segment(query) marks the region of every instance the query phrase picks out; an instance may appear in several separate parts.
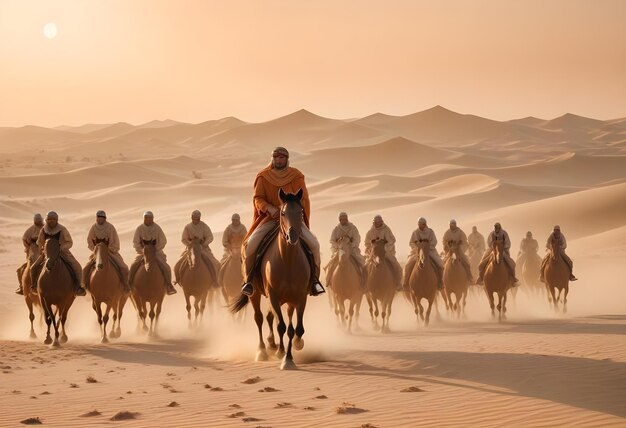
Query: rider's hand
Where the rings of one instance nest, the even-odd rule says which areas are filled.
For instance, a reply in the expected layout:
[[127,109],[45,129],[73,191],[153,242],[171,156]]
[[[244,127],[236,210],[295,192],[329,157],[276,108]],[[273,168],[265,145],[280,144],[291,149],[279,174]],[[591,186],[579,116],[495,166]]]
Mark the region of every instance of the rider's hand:
[[266,209],[266,212],[270,214],[271,218],[276,219],[278,218],[279,211],[278,208],[277,208],[272,205],[268,205]]

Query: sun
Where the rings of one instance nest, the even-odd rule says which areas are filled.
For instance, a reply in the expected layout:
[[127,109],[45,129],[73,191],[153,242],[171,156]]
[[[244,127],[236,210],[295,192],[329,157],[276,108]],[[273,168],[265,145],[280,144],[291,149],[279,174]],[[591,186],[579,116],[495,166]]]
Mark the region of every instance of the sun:
[[53,39],[57,36],[58,30],[57,25],[54,23],[48,23],[44,25],[43,29],[43,33],[45,37],[49,39]]

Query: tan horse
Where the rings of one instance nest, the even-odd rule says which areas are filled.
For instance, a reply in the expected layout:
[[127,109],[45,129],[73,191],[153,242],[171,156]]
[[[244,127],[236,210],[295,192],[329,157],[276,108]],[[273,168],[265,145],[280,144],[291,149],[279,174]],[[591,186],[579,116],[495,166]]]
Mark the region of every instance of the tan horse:
[[[447,244],[449,249],[444,263],[443,280],[447,300],[448,300],[450,309],[456,313],[458,319],[465,310],[468,287],[468,281],[465,269],[461,263],[461,251],[457,241],[451,241]],[[455,301],[453,302],[452,296],[454,293]]]
[[[188,322],[190,329],[193,325],[198,326],[202,319],[207,300],[209,289],[215,285],[210,272],[202,257],[202,240],[194,239],[188,247],[188,251],[184,254],[185,259],[181,266],[181,284],[185,298]],[[192,325],[191,304],[191,297],[194,298],[194,321]]]
[[[243,236],[239,235],[233,236],[229,254],[227,258],[222,264],[220,271],[220,281],[223,297],[227,305],[231,305],[238,299],[241,294],[241,285],[244,281],[242,270],[243,266],[242,255],[242,248]],[[246,313],[242,312],[240,313],[243,315]]]
[[[371,255],[366,262],[366,268],[368,273],[367,280],[367,292],[366,297],[368,302],[370,315],[374,329],[378,330],[380,328],[383,333],[389,332],[389,318],[391,314],[392,303],[395,296],[395,284],[393,270],[386,258],[385,244],[388,242],[383,239],[374,239],[372,243]],[[379,327],[378,320],[379,313],[381,317],[382,323]],[[380,301],[380,312],[378,305]]]
[[[41,306],[43,309],[47,326],[46,338],[44,343],[57,347],[68,340],[65,328],[68,312],[75,299],[74,289],[72,276],[68,267],[61,258],[59,238],[60,238],[60,232],[54,235],[49,235],[44,232],[46,240],[44,246],[44,253],[45,255],[44,266],[37,281],[37,290]],[[53,341],[50,335],[50,328],[53,324],[55,331],[55,337]]]
[[30,332],[30,338],[36,340],[37,336],[34,330],[33,323],[35,318],[34,311],[34,307],[38,308],[41,315],[42,311],[38,295],[31,289],[32,281],[30,273],[31,267],[40,254],[39,246],[36,243],[36,239],[32,239],[29,243],[27,263],[18,269],[18,279],[21,284],[24,296],[24,299],[29,311],[29,318],[31,327]]
[[[417,244],[418,258],[410,275],[409,280],[409,287],[411,296],[411,300],[414,306],[415,313],[428,327],[430,319],[430,314],[437,295],[437,285],[438,281],[436,272],[432,262],[429,257],[430,247],[429,240],[423,239],[419,239]],[[422,298],[428,300],[428,306],[424,315],[424,308],[421,303]]]
[[521,279],[528,290],[533,294],[538,295],[542,295],[545,290],[544,285],[540,281],[541,258],[535,253],[527,254],[527,255],[521,267]]
[[[335,310],[335,314],[340,318],[343,325],[351,332],[353,320],[358,327],[358,319],[362,300],[364,293],[361,287],[361,277],[352,259],[351,252],[351,243],[349,237],[343,236],[338,240],[339,248],[337,266],[330,281],[333,285],[331,294],[334,294]],[[349,305],[348,316],[346,316],[346,309],[345,300],[349,300]],[[346,319],[348,322],[346,326]]]
[[[559,242],[553,238],[550,243],[549,258],[544,268],[544,275],[546,286],[549,292],[549,299],[554,305],[556,312],[559,308],[558,305],[562,292],[563,294],[563,313],[567,313],[567,297],[569,290],[569,277],[570,273],[569,268],[564,259],[560,255]],[[555,293],[557,289],[559,293]]]
[[[113,323],[110,333],[110,338],[119,338],[121,335],[121,328],[120,324],[124,307],[128,298],[124,291],[123,284],[116,268],[110,260],[109,251],[108,247],[109,243],[109,239],[95,239],[94,245],[95,268],[91,271],[89,291],[92,297],[92,307],[96,313],[101,332],[101,343],[108,343],[107,330],[107,326],[111,310],[113,314]],[[105,311],[101,310],[104,303]]]
[[504,258],[504,240],[495,237],[493,241],[492,248],[493,252],[491,258],[486,267],[484,277],[485,290],[488,298],[493,317],[495,317],[495,310],[494,293],[498,294],[498,303],[497,308],[499,312],[499,320],[505,319],[507,295],[508,290],[513,286],[513,282]]
[[[311,276],[311,269],[308,257],[302,245],[300,237],[303,221],[303,209],[301,203],[303,193],[302,189],[296,194],[286,194],[281,188],[278,195],[282,203],[280,210],[279,231],[278,235],[268,247],[261,260],[261,276],[255,278],[255,291],[251,298],[242,294],[230,309],[233,314],[245,307],[250,299],[254,309],[254,318],[258,328],[259,342],[256,361],[267,360],[267,353],[262,334],[263,314],[260,307],[261,294],[264,293],[269,299],[272,312],[267,313],[267,319],[270,329],[268,340],[270,348],[275,348],[273,325],[274,317],[278,318],[277,330],[280,342],[276,355],[282,358],[281,369],[292,369],[296,367],[293,361],[292,346],[301,351],[304,345],[302,337],[304,333],[303,317],[310,288]],[[289,321],[288,330],[281,309],[283,304],[287,304],[287,313]],[[286,354],[283,338],[286,331],[289,339]],[[294,330],[292,319],[295,310],[297,314],[297,324]]]
[[[164,284],[165,279],[158,264],[156,253],[156,240],[148,241],[142,239],[143,257],[143,266],[140,266],[135,275],[134,280],[132,296],[132,300],[137,310],[139,319],[142,324],[143,331],[148,331],[149,336],[157,336],[157,326],[162,307],[162,303],[164,299],[166,292]],[[150,324],[149,329],[146,323],[147,315],[150,319]],[[151,307],[148,313],[148,305]]]

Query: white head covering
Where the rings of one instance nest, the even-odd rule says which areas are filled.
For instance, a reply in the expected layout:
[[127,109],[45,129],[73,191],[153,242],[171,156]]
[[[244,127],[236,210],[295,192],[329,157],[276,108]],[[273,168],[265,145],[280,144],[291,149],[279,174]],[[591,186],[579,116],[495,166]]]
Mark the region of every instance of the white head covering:
[[451,219],[450,221],[450,225],[454,225],[452,224],[456,225],[457,223],[455,219]]
[[144,217],[154,217],[153,213],[150,211],[145,211],[143,214]]
[[380,219],[381,220],[382,220],[382,216],[378,214],[374,216],[374,220]]
[[54,219],[58,220],[59,216],[58,215],[55,211],[49,211],[46,216],[48,218]]
[[427,220],[423,217],[420,217],[418,220],[418,224],[427,224]]
[[201,212],[198,210],[194,210],[191,214],[192,217],[199,217],[197,218],[201,217]]
[[102,217],[106,218],[106,212],[103,210],[98,210],[96,213],[96,217]]
[[560,226],[559,225],[555,225],[553,229],[555,230],[559,230],[560,232]]
[[238,213],[234,213],[231,217],[231,220],[240,220],[240,215]]
[[35,213],[33,219],[34,221],[38,221],[43,220],[43,218],[41,214],[39,213]]
[[339,213],[338,216],[340,219],[342,216],[346,216],[347,218],[347,213],[342,211],[342,212]]

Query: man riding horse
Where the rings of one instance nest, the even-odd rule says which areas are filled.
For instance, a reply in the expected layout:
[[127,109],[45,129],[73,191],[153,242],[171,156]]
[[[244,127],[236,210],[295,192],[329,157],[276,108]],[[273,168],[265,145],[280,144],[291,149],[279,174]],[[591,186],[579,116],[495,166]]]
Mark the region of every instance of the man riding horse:
[[33,225],[26,229],[22,237],[22,241],[26,257],[26,262],[18,268],[17,273],[18,281],[19,285],[15,291],[15,293],[20,295],[24,295],[24,291],[22,288],[22,276],[25,269],[27,268],[29,255],[29,250],[32,243],[36,243],[38,237],[41,229],[44,225],[43,218],[40,213],[36,213],[33,218]]
[[484,281],[483,279],[485,271],[493,253],[493,244],[495,240],[500,240],[504,242],[503,251],[504,249],[503,259],[515,286],[519,285],[519,281],[516,277],[515,271],[516,265],[515,261],[511,258],[510,253],[511,242],[508,233],[502,228],[500,223],[498,222],[494,224],[494,229],[488,237],[487,244],[488,246],[479,265],[479,277],[475,284],[480,285],[484,285]]
[[281,202],[279,198],[279,190],[289,193],[295,194],[300,190],[304,191],[301,201],[303,210],[304,222],[301,235],[311,266],[312,273],[310,294],[314,296],[326,292],[319,280],[320,266],[320,255],[319,244],[316,237],[309,231],[310,211],[310,201],[303,174],[295,168],[289,166],[289,153],[285,147],[277,147],[273,150],[270,164],[257,174],[254,184],[253,209],[253,222],[244,242],[244,249],[243,253],[245,274],[245,281],[242,288],[242,293],[249,296],[253,294],[254,288],[252,283],[263,254],[258,251],[266,236],[277,229],[280,212]]
[[156,241],[156,252],[157,262],[164,277],[164,285],[169,296],[177,292],[171,282],[171,268],[167,263],[167,259],[163,250],[167,244],[167,240],[163,231],[159,225],[154,222],[154,214],[150,211],[145,211],[143,216],[145,221],[137,227],[133,239],[133,246],[137,254],[136,258],[130,267],[129,282],[132,286],[136,272],[144,264],[143,245],[143,241]]
[[[560,255],[566,263],[569,269],[570,276],[569,277],[569,281],[576,281],[577,279],[573,273],[573,262],[571,258],[564,252],[567,247],[567,242],[564,235],[561,233],[560,226],[555,225],[552,232],[548,238],[546,244],[546,249],[550,249],[552,240],[555,240],[557,243],[557,247]],[[545,282],[544,273],[546,265],[551,255],[547,254],[542,261],[541,265],[540,274],[541,275],[540,280],[541,282]]]
[[190,246],[194,240],[200,241],[202,259],[210,273],[214,284],[217,288],[217,276],[220,268],[219,263],[213,254],[209,246],[214,239],[213,234],[210,228],[205,222],[201,221],[201,212],[198,210],[194,210],[191,215],[191,222],[185,226],[181,237],[181,241],[185,247],[180,259],[174,266],[175,282],[179,284],[182,274],[183,263],[186,259],[187,254],[190,250]]
[[339,242],[343,239],[349,239],[350,243],[350,256],[355,263],[360,277],[360,285],[364,291],[366,287],[366,275],[365,260],[361,253],[360,248],[361,237],[358,230],[354,224],[348,221],[348,214],[342,211],[339,215],[339,224],[333,229],[330,240],[332,254],[329,262],[326,267],[328,287],[331,287],[330,279],[332,278],[334,272],[338,265],[340,246]]
[[86,265],[83,269],[83,285],[89,290],[91,274],[96,262],[94,251],[97,241],[98,240],[107,242],[109,256],[113,264],[117,271],[126,293],[130,293],[131,290],[128,281],[129,269],[119,252],[120,248],[120,242],[118,234],[114,226],[107,221],[106,211],[100,210],[96,214],[96,221],[89,230],[87,237],[88,248],[92,253]]
[[35,290],[37,286],[37,282],[46,257],[44,250],[45,244],[47,239],[58,239],[60,246],[60,256],[69,268],[71,274],[74,287],[75,296],[86,296],[86,291],[81,285],[81,281],[82,269],[79,263],[70,251],[73,244],[69,231],[65,227],[58,223],[58,213],[51,211],[46,214],[45,225],[42,227],[38,236],[37,243],[40,249],[41,253],[38,259],[33,263],[33,267],[31,271],[32,289]]

